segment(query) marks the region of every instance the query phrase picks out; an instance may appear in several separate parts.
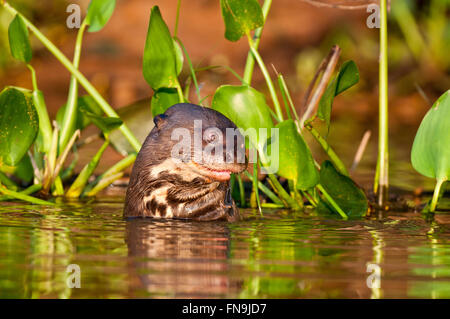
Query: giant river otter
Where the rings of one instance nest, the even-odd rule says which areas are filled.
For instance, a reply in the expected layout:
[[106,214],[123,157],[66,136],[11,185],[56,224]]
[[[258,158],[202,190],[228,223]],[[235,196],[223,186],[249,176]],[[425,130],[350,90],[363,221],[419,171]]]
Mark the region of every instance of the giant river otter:
[[231,173],[240,173],[246,169],[245,150],[244,138],[237,129],[235,124],[223,115],[215,110],[192,104],[183,103],[172,106],[165,113],[154,118],[155,126],[147,137],[134,163],[126,196],[124,217],[180,218],[206,221],[222,219],[232,221],[239,219],[239,212],[231,196],[229,181]]

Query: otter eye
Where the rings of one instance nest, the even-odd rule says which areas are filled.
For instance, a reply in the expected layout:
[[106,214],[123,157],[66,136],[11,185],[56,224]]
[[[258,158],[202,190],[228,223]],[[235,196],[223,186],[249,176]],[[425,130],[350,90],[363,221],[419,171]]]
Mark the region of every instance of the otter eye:
[[218,140],[219,138],[218,134],[215,132],[209,132],[211,133],[207,134],[206,138],[207,142],[214,142]]

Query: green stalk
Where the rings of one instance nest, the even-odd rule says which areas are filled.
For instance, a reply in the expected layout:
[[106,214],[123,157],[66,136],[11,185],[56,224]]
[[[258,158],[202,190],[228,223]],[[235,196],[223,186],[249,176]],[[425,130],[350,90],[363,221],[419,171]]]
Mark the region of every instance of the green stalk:
[[316,187],[321,191],[324,196],[331,205],[341,216],[345,221],[346,219],[347,221],[348,217],[342,210],[339,206],[333,199],[326,191],[321,184],[318,184]]
[[430,212],[434,212],[436,209],[438,201],[440,196],[441,190],[442,185],[447,181],[447,178],[445,178],[437,181],[434,191],[432,199],[430,206]]
[[339,172],[344,175],[349,176],[349,173],[347,169],[343,163],[335,152],[327,142],[320,134],[317,130],[316,130],[309,124],[305,124],[305,128],[308,128],[307,129],[320,145],[333,163],[336,167]]
[[274,188],[283,201],[287,204],[287,207],[289,207],[295,210],[300,210],[301,208],[298,204],[286,191],[279,182],[275,175],[273,174],[268,174],[269,180],[271,181]]
[[[22,18],[26,25],[36,37],[57,59],[78,81],[100,106],[105,113],[110,117],[119,117],[117,113],[114,110],[82,73],[77,70],[74,66],[60,50],[46,37],[26,18],[15,9],[7,3],[5,2],[0,3],[8,12],[14,16],[17,14]],[[125,124],[122,124],[119,129],[128,141],[136,151],[140,151],[141,145],[133,134]]]
[[377,171],[376,176],[379,179],[375,181],[378,186],[375,189],[378,196],[378,203],[381,207],[385,202],[388,195],[388,191],[389,179],[388,180],[389,166],[388,139],[388,57],[387,53],[388,49],[387,20],[387,0],[380,0],[381,8],[380,48],[379,81],[379,142]]
[[246,206],[245,196],[245,192],[243,183],[242,179],[240,175],[237,175],[238,185],[239,185],[240,197],[241,204],[242,208],[245,208]]
[[83,196],[93,197],[94,196],[99,192],[101,191],[110,185],[115,181],[120,178],[123,177],[124,174],[125,173],[121,172],[116,174],[107,176],[100,180],[91,190],[84,192]]
[[3,184],[10,189],[18,190],[17,189],[19,188],[17,184],[6,176],[3,172],[0,172],[0,184]]
[[[268,15],[272,2],[272,0],[265,0],[262,9],[264,19],[264,23],[263,26],[255,30],[254,36],[252,41],[254,44],[254,48],[258,49],[264,25]],[[249,52],[247,57],[244,74],[244,81],[247,85],[251,86],[252,77],[255,63],[255,59],[252,53],[250,52]]]
[[107,138],[99,150],[89,163],[84,167],[80,173],[77,178],[66,193],[66,197],[75,198],[79,197],[82,193],[87,183],[89,178],[92,174],[97,166],[103,153],[106,149],[109,144],[109,140]]
[[47,110],[45,101],[43,93],[38,88],[35,69],[28,63],[27,66],[31,72],[32,84],[33,87],[32,98],[34,105],[38,114],[39,124],[39,135],[37,139],[37,143],[39,146],[39,151],[47,154],[50,148],[50,143],[52,135],[52,128],[49,116]]
[[3,194],[13,198],[21,200],[35,204],[42,205],[51,206],[55,205],[54,203],[46,201],[26,195],[25,194],[9,190],[1,185],[0,186],[0,193],[4,193]]
[[[38,184],[35,184],[31,186],[20,192],[18,193],[25,195],[30,195],[37,192],[42,189],[42,185]],[[0,201],[10,200],[14,198],[13,197],[5,195],[1,196],[0,197]]]
[[[68,98],[61,127],[61,130],[59,142],[59,148],[64,149],[72,135],[75,130],[75,126],[77,118],[77,110],[78,88],[78,83],[76,78],[72,74],[70,82]],[[80,61],[82,44],[83,35],[87,25],[86,20],[84,20],[78,32],[75,47],[73,61],[73,66],[78,70]]]
[[[275,193],[274,193],[267,187],[262,183],[259,180],[258,182],[258,188],[277,205],[282,205],[284,208],[283,202],[277,197]],[[254,179],[252,175],[246,171],[245,170],[245,175],[249,178],[252,183]]]
[[198,84],[197,78],[195,73],[195,69],[193,66],[192,62],[188,53],[184,45],[181,40],[177,37],[174,37],[174,39],[178,42],[181,47],[184,54],[186,58],[186,60],[190,69],[192,79],[193,79],[194,84],[197,97],[199,101],[201,101],[200,90]]
[[174,37],[178,36],[177,35],[179,23],[180,11],[181,4],[181,0],[178,0],[177,5],[176,18],[174,32]]
[[253,165],[253,179],[252,183],[253,189],[256,199],[258,209],[261,216],[262,216],[262,212],[261,205],[258,188],[258,157],[256,153],[255,155],[256,161]]
[[[267,84],[275,109],[278,121],[282,121],[283,117],[280,104],[272,81],[270,77],[270,75],[262,59],[254,45],[254,44],[251,37],[248,33],[247,35],[251,53],[253,54],[262,72]],[[244,79],[245,81],[245,76]]]
[[[115,176],[119,174],[124,170],[134,163],[137,155],[135,154],[131,154],[121,160],[107,170],[102,174],[93,182],[89,184],[86,188],[84,192],[89,196],[93,196],[99,191],[103,189],[104,187],[100,189],[96,185],[101,184],[106,180],[110,180],[111,176]],[[97,189],[96,193],[93,189]],[[117,179],[116,177],[113,181]]]

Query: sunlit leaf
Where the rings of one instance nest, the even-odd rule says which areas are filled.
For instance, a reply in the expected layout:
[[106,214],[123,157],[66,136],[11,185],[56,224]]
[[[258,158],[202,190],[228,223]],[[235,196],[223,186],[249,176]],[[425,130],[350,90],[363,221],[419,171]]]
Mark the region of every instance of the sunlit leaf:
[[319,118],[327,123],[328,128],[330,124],[331,113],[334,97],[353,86],[354,85],[359,82],[359,72],[357,67],[354,61],[351,60],[344,62],[338,74],[334,80],[329,84],[322,97],[319,103],[317,114]]
[[175,51],[176,61],[176,71],[178,76],[181,72],[183,68],[184,58],[183,51],[181,47],[177,41],[173,40]]
[[225,24],[225,37],[231,41],[236,41],[240,39],[242,35],[247,34],[251,31],[264,25],[264,19],[261,7],[257,0],[220,0],[222,14]]
[[179,56],[176,52],[175,46],[169,30],[162,17],[158,6],[154,6],[151,11],[149,25],[145,47],[143,61],[143,71],[144,77],[151,87],[156,90],[162,87],[166,87],[171,88],[176,86],[178,82],[177,78],[179,66]]
[[327,192],[345,213],[351,218],[355,218],[363,216],[368,211],[368,201],[364,192],[351,178],[338,172],[331,162],[327,160],[322,164],[320,172],[320,183]]
[[99,31],[106,25],[113,13],[116,4],[116,0],[91,0],[91,1],[88,7],[86,18],[86,22],[89,26],[88,32],[95,32]]
[[10,48],[11,53],[13,57],[21,61],[27,63],[31,61],[32,55],[32,51],[31,46],[29,40],[29,35],[28,30],[22,18],[17,14],[12,21],[9,26],[8,32]]
[[442,95],[435,103],[425,116],[422,121],[415,137],[411,154],[411,159],[413,167],[420,173],[425,176],[439,180],[448,179],[450,176],[450,90]]
[[315,166],[313,157],[302,136],[298,132],[297,128],[293,120],[286,120],[276,125],[279,130],[279,168],[277,174],[280,176],[294,181],[297,189],[305,190],[314,187],[319,181],[319,174]]
[[0,166],[3,162],[7,165],[15,166],[19,163],[34,141],[38,132],[39,127],[38,116],[32,101],[32,98],[15,88],[5,88],[0,94]]
[[103,117],[93,113],[85,107],[81,106],[83,107],[80,107],[80,111],[87,117],[91,120],[93,124],[97,126],[104,134],[108,134],[111,131],[119,127],[123,124],[123,122],[120,118],[112,117]]
[[170,88],[161,88],[155,92],[151,101],[151,105],[152,115],[155,116],[163,113],[170,107],[175,104],[179,103],[179,97],[176,89]]
[[[270,130],[273,126],[271,115],[267,104],[263,94],[249,86],[237,86],[225,85],[218,88],[213,98],[211,107],[225,115],[231,120],[240,128],[244,130],[252,129],[256,130],[254,137],[250,136],[250,142],[255,146],[262,147],[265,143],[267,138],[270,137]],[[264,128],[268,130],[266,138],[260,138],[259,128]]]

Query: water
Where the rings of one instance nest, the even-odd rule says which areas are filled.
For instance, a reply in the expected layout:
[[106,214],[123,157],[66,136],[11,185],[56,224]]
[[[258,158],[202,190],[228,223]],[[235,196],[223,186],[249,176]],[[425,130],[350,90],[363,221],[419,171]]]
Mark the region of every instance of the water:
[[[66,204],[55,209],[14,203],[0,205],[0,298],[198,298],[381,298],[450,298],[450,214],[442,213],[429,221],[417,213],[391,213],[355,221],[345,221],[317,216],[313,212],[297,213],[286,211],[265,211],[263,218],[249,210],[243,211],[244,220],[233,224],[212,222],[163,221],[143,219],[122,220],[123,196],[104,198],[100,201]],[[66,267],[71,264],[78,264],[81,270],[81,288],[69,289],[66,283],[69,274]],[[375,264],[381,271],[380,288],[367,286],[367,279],[375,270],[367,264]]]

